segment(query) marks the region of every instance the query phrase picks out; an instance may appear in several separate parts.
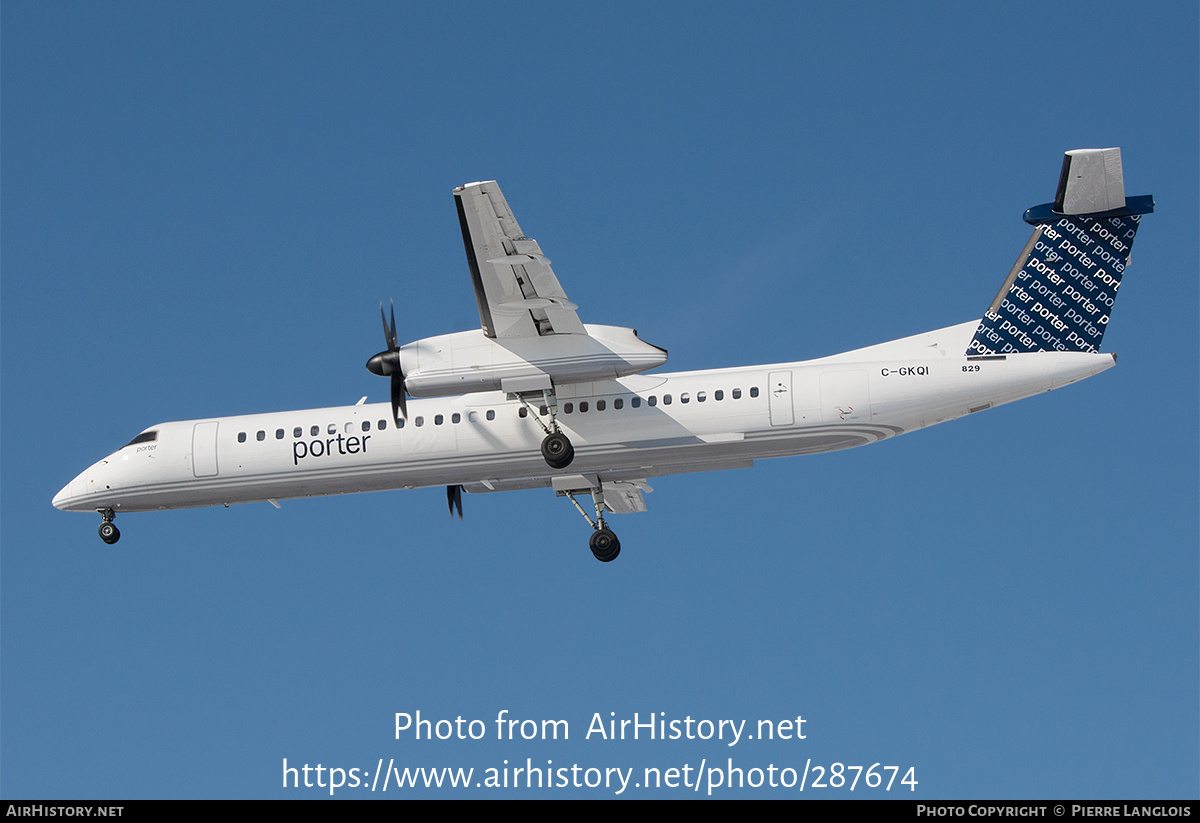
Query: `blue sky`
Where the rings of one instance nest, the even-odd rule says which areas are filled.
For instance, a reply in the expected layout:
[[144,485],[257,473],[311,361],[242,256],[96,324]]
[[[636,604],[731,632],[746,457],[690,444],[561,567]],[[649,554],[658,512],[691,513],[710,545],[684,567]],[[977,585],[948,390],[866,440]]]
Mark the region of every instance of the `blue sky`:
[[[660,768],[894,765],[915,770],[916,798],[1197,797],[1200,703],[1198,579],[1198,13],[1194,4],[535,4],[199,4],[6,2],[0,10],[0,320],[0,495],[0,792],[6,797],[325,797],[327,789],[282,789],[282,765],[503,767]],[[84,467],[158,421],[386,400],[386,385],[362,366],[382,345],[376,305],[393,296],[405,341],[478,325],[450,190],[467,181],[497,178],[525,231],[539,240],[584,321],[635,327],[681,370],[813,358],[979,317],[1028,237],[1023,209],[1052,199],[1064,149],[1122,146],[1128,192],[1155,194],[1105,340],[1119,366],[1087,382],[865,449],[759,463],[753,470],[655,479],[647,513],[613,518],[623,555],[603,566],[586,551],[587,524],[548,491],[466,497],[466,520],[449,522],[440,489],[123,516],[118,546],[99,542],[96,517],[54,511],[51,496]],[[585,740],[592,716],[623,718],[805,720],[805,740]],[[395,739],[395,713],[485,721],[490,735],[480,741]],[[512,718],[568,720],[569,741],[495,740],[499,711]],[[613,788],[433,790],[434,796],[612,797]],[[716,789],[714,796],[851,796],[846,789]],[[630,787],[624,796],[682,797],[692,789]]]

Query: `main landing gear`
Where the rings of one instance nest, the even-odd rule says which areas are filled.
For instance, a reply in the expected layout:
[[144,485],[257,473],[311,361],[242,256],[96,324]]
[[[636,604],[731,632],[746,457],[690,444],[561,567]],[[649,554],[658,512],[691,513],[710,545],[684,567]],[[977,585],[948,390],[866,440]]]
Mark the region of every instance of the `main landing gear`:
[[[602,562],[611,562],[620,554],[620,542],[612,530],[608,528],[604,520],[604,505],[602,485],[598,483],[587,489],[558,491],[561,496],[566,496],[592,527],[594,531],[589,541],[589,547],[596,559]],[[597,515],[594,520],[576,500],[575,494],[586,490],[591,494]]]
[[557,399],[552,389],[542,391],[543,400],[550,417],[550,426],[546,425],[536,411],[522,395],[519,399],[546,434],[541,445],[541,453],[548,466],[555,469],[564,469],[573,461],[574,449],[570,441],[557,425]]
[[568,438],[560,430],[547,434],[541,445],[541,453],[547,464],[552,468],[559,469],[567,467],[572,461],[574,456],[574,449]]
[[589,541],[589,546],[594,556],[602,562],[609,562],[615,559],[620,553],[620,542],[614,533],[606,527],[601,527],[594,532]]
[[102,516],[103,521],[98,530],[100,538],[107,544],[111,545],[116,543],[120,537],[120,533],[113,522],[115,515],[111,508],[107,508],[98,510]]
[[[608,528],[604,520],[603,484],[596,475],[588,477],[578,475],[553,478],[553,485],[558,495],[567,497],[593,528],[593,533],[589,541],[589,547],[596,559],[602,562],[611,562],[620,554],[620,542],[612,530]],[[570,465],[574,457],[574,448],[568,437],[562,432],[557,422],[557,400],[553,388],[542,390],[543,408],[550,416],[549,426],[544,422],[538,412],[522,394],[515,394],[527,411],[544,431],[546,435],[541,444],[541,451],[544,461],[553,469],[563,469]],[[594,520],[576,499],[575,494],[589,492],[593,499],[596,515]]]

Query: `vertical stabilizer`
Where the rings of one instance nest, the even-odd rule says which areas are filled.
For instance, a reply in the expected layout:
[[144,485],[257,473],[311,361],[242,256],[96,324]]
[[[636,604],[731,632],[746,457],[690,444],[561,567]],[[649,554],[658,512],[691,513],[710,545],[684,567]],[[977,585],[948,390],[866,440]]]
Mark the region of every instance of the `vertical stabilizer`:
[[1026,210],[1024,220],[1037,227],[981,322],[967,351],[968,356],[1043,351],[1098,352],[1130,253],[1141,215],[1154,211],[1152,196],[1125,198],[1120,148],[1074,150],[1066,153],[1054,202]]

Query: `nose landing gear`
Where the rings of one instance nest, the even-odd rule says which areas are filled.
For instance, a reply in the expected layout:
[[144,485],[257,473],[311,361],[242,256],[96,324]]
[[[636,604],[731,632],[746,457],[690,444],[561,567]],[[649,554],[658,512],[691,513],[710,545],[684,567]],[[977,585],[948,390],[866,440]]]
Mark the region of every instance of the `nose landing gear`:
[[116,543],[120,537],[120,533],[113,522],[115,515],[111,508],[98,510],[102,514],[103,521],[98,530],[100,538],[107,544],[111,545]]

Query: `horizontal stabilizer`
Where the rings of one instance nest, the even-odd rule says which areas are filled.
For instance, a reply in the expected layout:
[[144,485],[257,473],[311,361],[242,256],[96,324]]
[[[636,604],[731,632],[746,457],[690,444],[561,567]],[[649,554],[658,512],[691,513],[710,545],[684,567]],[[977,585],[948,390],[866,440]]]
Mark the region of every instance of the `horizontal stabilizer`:
[[1065,152],[1057,193],[1054,202],[1055,211],[1061,214],[1088,214],[1122,208],[1126,205],[1125,200],[1120,148],[1082,149]]

